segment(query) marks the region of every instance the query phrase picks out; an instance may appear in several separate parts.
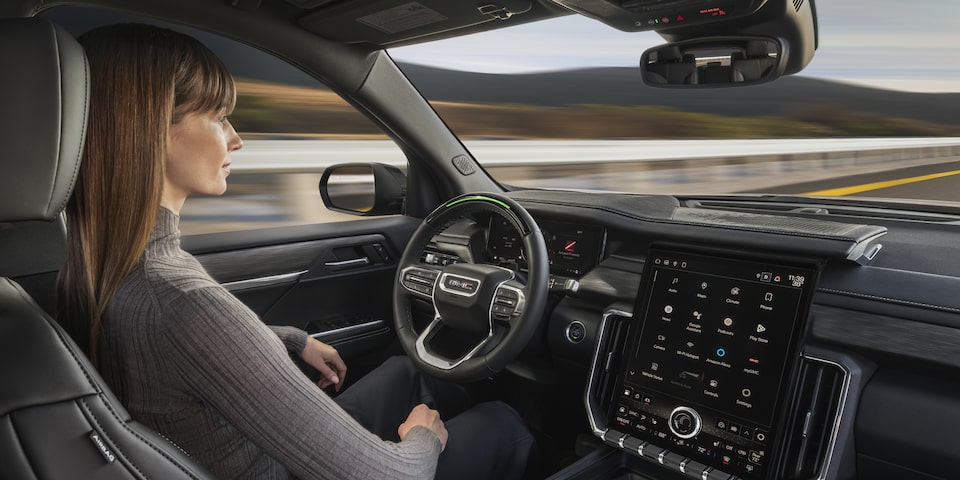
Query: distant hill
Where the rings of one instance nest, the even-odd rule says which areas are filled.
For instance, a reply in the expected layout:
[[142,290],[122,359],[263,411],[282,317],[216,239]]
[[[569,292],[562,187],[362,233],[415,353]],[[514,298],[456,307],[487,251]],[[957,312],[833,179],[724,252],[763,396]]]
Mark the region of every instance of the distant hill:
[[599,68],[525,74],[491,74],[457,71],[403,63],[400,67],[429,100],[474,103],[525,104],[552,106],[594,104],[668,107],[684,111],[729,116],[761,116],[796,117],[829,115],[833,112],[853,112],[916,120],[948,126],[960,126],[960,93],[915,93],[877,89],[799,76],[789,76],[768,84],[750,87],[682,90],[651,88],[642,84],[637,68]]
[[[897,136],[960,136],[960,94],[923,94],[875,89],[803,77],[787,77],[768,84],[751,87],[685,90],[648,88],[640,82],[635,68],[608,68],[507,75],[462,72],[415,65],[400,66],[461,138],[791,138]],[[246,134],[279,135],[322,135],[346,137],[382,135],[381,131],[330,90],[316,87],[317,82],[277,76],[268,81],[238,75],[240,101],[231,118],[235,126]],[[305,82],[314,86],[297,86]]]

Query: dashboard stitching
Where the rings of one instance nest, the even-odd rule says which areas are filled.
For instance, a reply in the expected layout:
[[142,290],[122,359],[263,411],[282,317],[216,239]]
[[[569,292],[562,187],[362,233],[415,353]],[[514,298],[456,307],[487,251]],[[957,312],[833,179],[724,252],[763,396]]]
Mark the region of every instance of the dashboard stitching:
[[523,203],[537,203],[547,205],[569,206],[603,211],[632,219],[654,223],[678,225],[700,226],[733,230],[786,235],[801,237],[850,241],[854,242],[858,241],[856,237],[807,233],[787,230],[779,230],[767,228],[711,224],[709,223],[685,222],[673,220],[666,220],[640,216],[620,210],[604,207],[599,207],[576,204],[564,202],[547,202],[535,200],[523,199]]
[[823,292],[876,300],[880,300],[892,303],[930,308],[952,312],[956,313],[960,313],[960,308],[946,306],[913,301],[875,295],[828,288],[819,288],[818,291]]

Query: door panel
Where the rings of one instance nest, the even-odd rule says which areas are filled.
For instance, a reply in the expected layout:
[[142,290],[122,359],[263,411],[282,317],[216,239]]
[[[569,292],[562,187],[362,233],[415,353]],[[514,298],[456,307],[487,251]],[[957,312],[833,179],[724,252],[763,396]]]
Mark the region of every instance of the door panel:
[[196,256],[212,276],[252,309],[268,324],[297,326],[324,342],[336,346],[344,358],[353,358],[386,350],[393,343],[392,294],[397,259],[420,220],[401,216],[278,229],[192,236],[183,239],[183,247]]

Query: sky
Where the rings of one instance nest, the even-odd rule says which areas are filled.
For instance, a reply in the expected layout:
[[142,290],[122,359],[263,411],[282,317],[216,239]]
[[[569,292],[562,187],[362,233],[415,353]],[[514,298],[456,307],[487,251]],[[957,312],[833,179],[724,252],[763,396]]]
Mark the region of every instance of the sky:
[[[800,75],[884,88],[922,92],[960,92],[960,0],[816,0],[820,32],[820,45],[812,61]],[[654,32],[627,33],[616,30],[594,20],[577,15],[483,33],[389,50],[396,60],[470,71],[497,73],[511,73],[605,66],[636,66],[643,50],[665,42]]]

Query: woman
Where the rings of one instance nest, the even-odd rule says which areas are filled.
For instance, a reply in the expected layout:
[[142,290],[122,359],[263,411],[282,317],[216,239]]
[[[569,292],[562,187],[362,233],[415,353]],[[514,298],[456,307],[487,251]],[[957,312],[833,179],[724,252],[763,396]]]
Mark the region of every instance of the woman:
[[[91,107],[84,157],[73,196],[67,208],[69,253],[58,283],[60,318],[88,353],[134,418],[157,429],[222,478],[348,478],[517,477],[534,443],[516,413],[501,403],[481,404],[444,424],[439,413],[420,402],[459,403],[463,396],[458,388],[421,376],[407,361],[391,360],[333,401],[297,369],[289,355],[296,355],[323,374],[319,387],[341,386],[347,369],[336,350],[291,327],[266,327],[257,316],[210,278],[196,260],[179,247],[178,213],[189,195],[196,193],[219,195],[225,191],[231,152],[242,148],[242,142],[226,117],[234,108],[234,81],[218,58],[192,37],[147,25],[119,25],[97,29],[80,37],[91,66]],[[406,401],[387,405],[383,398],[401,398]]]

